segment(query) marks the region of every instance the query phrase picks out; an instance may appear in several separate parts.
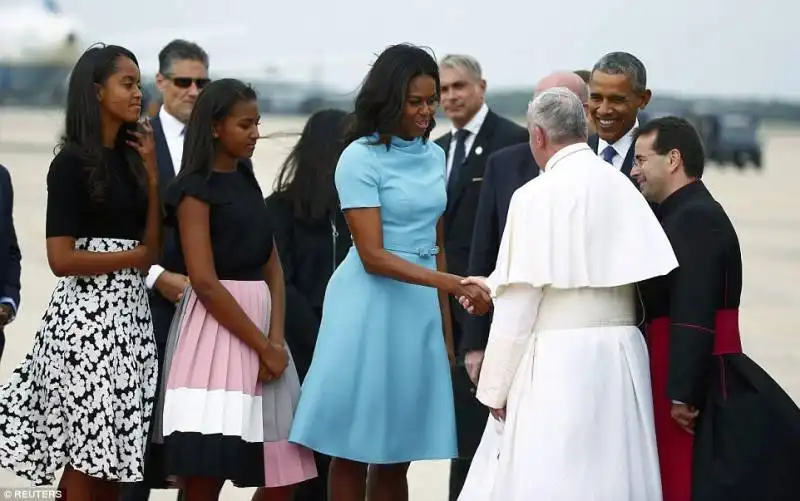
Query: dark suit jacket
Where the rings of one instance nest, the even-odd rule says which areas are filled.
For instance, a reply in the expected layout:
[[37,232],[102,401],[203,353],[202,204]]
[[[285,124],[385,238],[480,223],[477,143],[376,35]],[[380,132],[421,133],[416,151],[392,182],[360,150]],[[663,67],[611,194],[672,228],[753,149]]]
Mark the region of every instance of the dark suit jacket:
[[[467,275],[470,249],[473,237],[473,229],[488,157],[494,152],[515,144],[528,143],[528,133],[526,129],[498,115],[490,110],[487,115],[465,159],[464,165],[460,166],[459,182],[448,194],[447,208],[444,215],[445,231],[444,243],[449,272],[463,276]],[[487,408],[474,398],[472,385],[464,368],[460,366],[453,374],[454,397],[456,401],[459,457],[471,458],[474,454],[488,415]],[[468,313],[451,297],[454,343],[457,350],[460,345],[462,326],[467,320]],[[449,133],[436,140],[448,156],[452,134]]]
[[[175,171],[163,127],[158,114],[150,119],[153,130],[159,173],[159,189],[162,202],[163,201],[168,187],[175,177]],[[155,338],[159,349],[159,355],[163,355],[162,350],[166,343],[170,326],[175,310],[175,305],[166,299],[154,289],[149,294],[154,327]],[[159,264],[168,270],[172,268],[168,261],[176,259],[177,248],[175,231],[165,225],[162,229],[162,258]]]
[[[467,275],[470,249],[476,212],[487,160],[491,153],[510,145],[528,142],[528,133],[525,128],[489,110],[487,115],[462,165],[458,184],[449,191],[444,220],[445,232],[444,245],[449,272],[463,276]],[[453,332],[455,347],[459,346],[463,324],[466,320],[467,313],[453,300],[451,306],[453,321]],[[435,140],[444,150],[448,157],[450,152],[451,132]]]
[[[11,304],[15,316],[20,304],[20,296],[21,254],[17,239],[13,218],[13,188],[9,172],[4,166],[0,165],[0,207],[2,211],[0,215],[0,300]],[[3,352],[5,343],[4,334],[0,327],[0,359]]]
[[[539,168],[533,158],[530,147],[526,142],[504,148],[494,153],[488,158],[476,214],[469,261],[468,276],[488,276],[494,269],[512,195],[516,190],[539,174]],[[460,355],[473,350],[485,350],[492,317],[488,314],[483,316],[467,316],[463,327],[461,343],[457,348]]]
[[20,281],[21,269],[21,254],[16,234],[13,217],[13,208],[14,196],[12,182],[9,172],[4,166],[0,165],[0,204],[2,208],[0,215],[0,298],[7,298],[14,302],[15,314],[19,307],[21,299],[20,295],[21,287]]
[[[447,207],[445,213],[445,250],[447,257],[449,271],[456,274],[465,274],[467,270],[475,217],[487,160],[491,153],[510,145],[528,142],[528,131],[523,127],[498,115],[490,110],[487,115],[466,157],[464,165],[459,167],[462,171],[459,177],[459,183],[448,195]],[[448,133],[435,141],[443,148],[448,156],[452,134]]]

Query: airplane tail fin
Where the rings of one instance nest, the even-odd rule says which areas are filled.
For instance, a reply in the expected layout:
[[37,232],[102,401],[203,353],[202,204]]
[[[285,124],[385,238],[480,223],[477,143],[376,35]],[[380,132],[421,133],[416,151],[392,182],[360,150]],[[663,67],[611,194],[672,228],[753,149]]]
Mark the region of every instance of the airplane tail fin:
[[60,13],[60,8],[56,0],[43,0],[43,5],[46,10],[50,12],[55,14]]

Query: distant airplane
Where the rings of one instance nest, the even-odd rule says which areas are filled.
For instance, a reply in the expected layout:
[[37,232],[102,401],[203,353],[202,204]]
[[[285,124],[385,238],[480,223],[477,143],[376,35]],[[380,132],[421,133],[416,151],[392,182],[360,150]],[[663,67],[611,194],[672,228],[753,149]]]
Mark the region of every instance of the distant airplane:
[[44,0],[44,5],[46,9],[50,12],[55,13],[60,13],[60,8],[56,2],[51,0]]
[[55,0],[45,0],[40,3],[18,3],[0,8],[0,104],[33,104],[48,105],[62,101],[69,72],[81,53],[81,26],[77,19],[63,13]]
[[[145,87],[149,87],[157,69],[157,53],[167,43],[176,37],[195,41],[201,45],[210,44],[213,40],[252,39],[253,33],[240,23],[216,24],[211,30],[204,26],[180,26],[170,25],[155,29],[148,27],[125,33],[113,30],[113,39],[100,40],[97,33],[88,34],[78,18],[64,12],[56,0],[17,0],[10,5],[4,3],[0,8],[0,105],[47,106],[60,106],[64,104],[69,75],[76,61],[87,48],[100,41],[126,46],[138,55]],[[308,66],[315,69],[310,79],[288,79],[276,74],[269,74],[263,61],[255,61],[249,56],[220,58],[214,69],[215,75],[233,75],[258,85],[265,109],[274,112],[306,112],[321,106],[322,96],[331,92],[322,82],[322,61],[328,66],[346,60],[346,55],[311,55],[304,57],[293,56],[281,58],[278,53],[278,66]],[[273,66],[276,62],[274,57],[270,62]]]
[[61,52],[65,46],[77,45],[82,29],[77,19],[62,13],[59,7],[54,0],[46,0],[41,3],[18,3],[0,8],[0,62],[7,64],[15,62],[27,63],[32,60],[49,59],[53,54]]

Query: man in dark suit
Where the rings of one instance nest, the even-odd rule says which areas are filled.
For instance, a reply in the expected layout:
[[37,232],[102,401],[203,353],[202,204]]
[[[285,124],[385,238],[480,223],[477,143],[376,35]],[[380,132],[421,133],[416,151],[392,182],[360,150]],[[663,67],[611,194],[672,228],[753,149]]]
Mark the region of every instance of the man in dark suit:
[[[452,125],[452,131],[435,141],[445,150],[447,158],[447,206],[444,217],[445,225],[445,250],[449,272],[466,277],[476,211],[487,159],[492,152],[514,144],[527,143],[529,134],[525,128],[497,115],[489,109],[484,100],[486,85],[480,65],[473,57],[465,55],[447,55],[440,63],[441,101],[444,112]],[[454,387],[459,435],[459,458],[452,462],[450,480],[450,499],[455,501],[462,487],[477,444],[469,430],[464,434],[465,424],[474,421],[474,414],[482,415],[484,411],[470,391],[469,380],[463,367],[459,367],[454,374]],[[456,351],[460,351],[461,331],[467,314],[453,301],[453,333]]]
[[589,84],[589,108],[590,120],[598,134],[590,136],[588,142],[595,152],[630,178],[633,165],[634,154],[633,139],[634,131],[639,125],[638,112],[645,109],[651,98],[651,92],[647,87],[646,69],[640,60],[631,54],[623,52],[612,52],[602,57],[593,67]]
[[[209,83],[208,73],[209,59],[207,53],[196,44],[182,40],[173,40],[159,52],[159,71],[155,79],[163,104],[151,121],[153,129],[159,172],[159,185],[162,201],[169,185],[180,169],[185,128],[196,100],[203,87]],[[163,242],[162,262],[151,267],[145,282],[150,292],[149,296],[159,360],[159,386],[170,325],[175,311],[175,307],[188,283],[188,277],[174,271],[178,266],[173,262],[179,259],[175,232],[165,228]],[[126,485],[122,490],[122,500],[127,501],[148,501],[151,489],[167,487],[162,482],[163,458],[159,447],[148,444],[145,461],[145,481]]]
[[2,214],[0,218],[0,360],[4,351],[5,339],[4,329],[15,317],[20,304],[20,296],[21,284],[20,280],[21,270],[21,254],[16,235],[13,218],[13,188],[9,172],[4,166],[0,165],[0,202],[2,209]]
[[[162,96],[162,105],[152,120],[160,176],[159,183],[162,200],[168,187],[180,169],[182,157],[184,133],[195,102],[202,88],[209,83],[208,73],[209,59],[205,51],[196,44],[182,40],[173,40],[159,52],[159,72],[156,77],[156,84]],[[151,291],[151,302],[156,340],[160,350],[165,343],[175,306],[188,282],[188,278],[171,270],[162,263],[151,267],[146,280],[146,285]],[[164,257],[169,256],[168,251],[174,243],[174,233],[166,231],[164,235]]]

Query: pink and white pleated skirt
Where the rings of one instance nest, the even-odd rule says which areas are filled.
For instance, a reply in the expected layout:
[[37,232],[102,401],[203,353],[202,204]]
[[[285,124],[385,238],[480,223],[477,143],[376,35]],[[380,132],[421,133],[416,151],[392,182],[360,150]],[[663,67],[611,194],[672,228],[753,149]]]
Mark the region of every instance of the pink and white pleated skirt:
[[[173,319],[167,345],[161,389],[155,416],[156,421],[153,440],[164,447],[165,474],[171,479],[192,476],[230,480],[239,487],[275,487],[295,484],[315,477],[317,473],[312,451],[287,441],[301,387],[290,353],[288,366],[279,379],[266,383],[257,380],[259,358],[256,352],[218,323],[188,287]],[[223,284],[254,323],[268,332],[271,304],[269,291],[266,282],[222,280]]]

